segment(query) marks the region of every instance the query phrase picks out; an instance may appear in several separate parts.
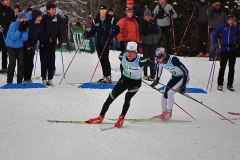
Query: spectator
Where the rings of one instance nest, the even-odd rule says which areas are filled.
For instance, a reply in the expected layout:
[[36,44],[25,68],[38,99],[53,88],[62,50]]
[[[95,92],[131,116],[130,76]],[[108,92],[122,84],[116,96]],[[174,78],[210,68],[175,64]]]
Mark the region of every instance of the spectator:
[[218,57],[219,55],[219,51],[215,52],[215,48],[216,49],[213,44],[213,34],[216,29],[219,25],[223,24],[226,18],[226,14],[225,13],[222,9],[221,7],[221,3],[220,2],[216,2],[214,3],[213,3],[211,7],[209,7],[206,11],[207,16],[208,14],[208,22],[210,33],[210,38],[209,55],[209,60],[212,61],[214,60],[214,57]]
[[[43,21],[42,19],[43,27],[43,37],[40,46],[40,51],[41,69],[41,73],[43,84],[46,85],[50,86],[54,86],[52,81],[54,73],[55,67],[55,51],[56,47],[61,49],[63,39],[62,37],[60,16],[56,14],[56,5],[52,3],[50,3],[46,6],[47,12],[47,14],[43,16]],[[57,45],[57,41],[58,39],[59,43]],[[47,78],[47,74],[48,72],[48,76]]]
[[16,20],[18,17],[18,15],[21,11],[19,4],[15,4],[17,5],[14,5],[13,9],[15,18]]
[[24,13],[20,12],[18,15],[17,22],[15,22],[11,23],[11,24],[8,31],[6,39],[6,45],[8,50],[9,56],[9,61],[7,77],[7,83],[10,83],[10,85],[13,81],[14,72],[16,64],[16,59],[17,61],[17,83],[22,83],[23,75],[23,42],[27,40],[28,38],[28,27],[26,21],[27,19],[27,15]]
[[[115,37],[111,36],[110,43],[110,50],[119,50],[120,49],[120,45],[118,41],[117,37]],[[115,16],[115,15],[112,8],[108,9],[108,14],[112,16],[113,18],[114,16],[114,21],[118,22],[119,18]]]
[[171,27],[172,18],[177,18],[177,14],[176,12],[171,5],[166,2],[166,0],[158,0],[158,4],[159,3],[155,8],[153,12],[155,17],[157,18],[157,22],[160,29],[160,36],[159,47],[164,45],[161,45],[163,39],[162,37],[164,34],[166,45],[166,51],[167,53],[171,53],[172,51],[171,35],[171,31],[172,25]]
[[143,17],[144,13],[144,9],[141,8],[134,5],[134,0],[126,0],[126,8],[132,9],[135,17],[138,23],[142,22],[144,19]]
[[[218,87],[217,89],[221,91],[223,90],[224,74],[227,63],[228,61],[229,65],[229,69],[227,87],[230,91],[234,91],[233,85],[235,68],[236,58],[239,47],[240,30],[235,26],[235,17],[232,15],[228,15],[227,18],[227,23],[225,24],[220,25],[213,34],[213,45],[216,47],[220,45],[221,46],[220,57],[220,66],[218,78]],[[217,39],[220,35],[221,37],[221,44],[218,44]]]
[[34,65],[33,61],[35,53],[35,49],[37,42],[41,40],[42,32],[42,26],[41,22],[42,18],[43,15],[41,11],[37,10],[34,10],[32,14],[32,20],[30,20],[28,21],[29,25],[28,40],[24,42],[24,52],[23,57],[24,55],[24,83],[32,83],[32,79],[31,78]]
[[[151,11],[148,9],[146,9],[144,13],[144,18],[145,20],[140,23],[140,34],[142,45],[142,47],[143,57],[152,61],[155,61],[155,52],[158,46],[158,42],[160,37],[159,35],[158,26],[156,20],[157,19],[151,19]],[[144,66],[144,75],[143,79],[151,81],[153,81],[155,77],[155,70],[150,68],[150,74],[148,77],[148,67],[146,66]]]
[[8,54],[5,40],[9,27],[11,23],[11,22],[15,21],[14,14],[13,10],[9,7],[11,1],[9,0],[2,0],[0,3],[0,33],[1,31],[0,40],[0,49],[2,52],[2,69],[0,70],[0,74],[4,74],[7,73],[7,67],[8,63],[7,58],[8,60]]
[[[112,82],[111,75],[111,67],[109,59],[109,49],[111,34],[110,36],[111,33],[115,36],[119,33],[118,28],[116,25],[116,22],[114,18],[108,14],[107,15],[107,10],[106,6],[102,5],[99,8],[99,12],[94,20],[93,20],[91,29],[89,32],[85,32],[84,35],[88,38],[94,35],[96,35],[96,38],[95,43],[97,52],[102,68],[103,76],[102,78],[98,80],[98,82],[105,83],[110,83]],[[116,30],[112,30],[112,33],[111,30],[113,28],[117,29]]]
[[31,20],[32,19],[32,15],[33,9],[30,7],[29,6],[26,10],[27,16],[27,20]]
[[135,17],[133,17],[133,9],[127,8],[126,9],[126,13],[125,17],[120,19],[118,22],[118,24],[120,28],[120,32],[117,37],[119,42],[120,42],[120,49],[123,53],[125,51],[126,45],[129,41],[133,41],[138,43],[140,42],[139,27],[139,26]]
[[209,2],[206,0],[199,0],[198,4],[197,2],[198,16],[198,49],[199,53],[198,53],[197,57],[208,57],[207,44],[208,46],[208,17],[206,13],[206,11],[209,6]]

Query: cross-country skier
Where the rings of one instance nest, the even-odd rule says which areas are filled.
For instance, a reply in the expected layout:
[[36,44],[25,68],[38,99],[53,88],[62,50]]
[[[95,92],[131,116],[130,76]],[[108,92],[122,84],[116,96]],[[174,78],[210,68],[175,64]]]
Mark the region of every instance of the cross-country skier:
[[123,126],[124,118],[129,108],[131,99],[137,93],[141,86],[142,81],[143,67],[144,66],[148,65],[152,68],[156,68],[156,64],[154,62],[147,59],[139,56],[138,54],[137,56],[137,43],[132,41],[127,44],[126,52],[122,53],[120,53],[119,58],[121,61],[121,66],[120,64],[122,75],[121,77],[114,88],[110,93],[107,99],[103,105],[100,115],[98,117],[94,118],[88,120],[87,123],[92,124],[96,123],[100,123],[103,121],[105,114],[107,111],[111,103],[121,94],[126,90],[127,90],[127,92],[125,96],[125,100],[122,111],[121,115],[120,115],[118,120],[115,124],[115,127],[119,127]]
[[164,68],[169,71],[172,75],[171,79],[170,79],[165,88],[161,103],[162,109],[162,114],[152,117],[154,118],[158,118],[166,120],[172,117],[172,111],[174,103],[174,95],[176,91],[178,91],[182,94],[186,93],[185,92],[186,86],[188,83],[190,78],[189,77],[189,72],[188,70],[183,63],[181,63],[179,59],[175,56],[166,54],[165,49],[160,47],[161,48],[157,48],[156,52],[156,56],[155,58],[157,62],[158,66],[157,69],[157,73],[155,81],[151,84],[152,87],[156,86],[159,82],[162,72],[163,68]]

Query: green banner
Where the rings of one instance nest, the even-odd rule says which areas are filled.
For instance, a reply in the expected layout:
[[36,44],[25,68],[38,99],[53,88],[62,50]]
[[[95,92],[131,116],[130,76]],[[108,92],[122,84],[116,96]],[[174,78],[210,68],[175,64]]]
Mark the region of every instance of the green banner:
[[81,29],[82,28],[73,27],[72,29],[73,37],[75,48],[75,50],[78,50],[78,46],[80,48],[80,52],[85,52],[93,54],[95,51],[95,49],[92,39],[84,39],[83,36],[85,30]]

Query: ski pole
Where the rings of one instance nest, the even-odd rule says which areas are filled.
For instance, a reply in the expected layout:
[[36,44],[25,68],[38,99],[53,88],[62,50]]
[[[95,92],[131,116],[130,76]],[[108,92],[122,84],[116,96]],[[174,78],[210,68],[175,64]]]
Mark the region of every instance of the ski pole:
[[211,84],[210,93],[212,90],[213,79],[214,77],[215,69],[217,56],[217,50],[218,48],[216,46],[214,58],[213,62],[214,62],[213,72]]
[[[80,51],[80,44],[79,44],[77,49],[74,55],[69,64],[62,77],[59,83],[59,86],[61,84],[63,79],[64,79],[66,74],[72,63],[78,51]],[[84,50],[86,48],[86,44],[85,43],[85,47]],[[84,40],[85,39],[81,40],[84,41]]]
[[173,40],[174,48],[174,52],[177,53],[176,46],[176,40],[175,35],[174,22],[173,18],[171,16],[172,26],[172,32]]
[[212,65],[209,76],[207,85],[206,89],[206,93],[207,92],[210,81],[213,69],[214,63],[212,63]]
[[[174,102],[174,104],[188,115],[193,119],[196,121],[196,119],[189,113],[184,109],[178,105],[178,104]],[[162,94],[164,94],[164,93],[160,91],[160,90],[155,87],[151,87],[154,89]],[[142,80],[143,84],[144,83],[150,87],[152,86],[149,86],[151,85],[146,82]]]
[[[63,75],[64,73],[64,62],[62,50],[62,46],[61,48],[61,53],[62,63]],[[65,80],[65,77],[64,78]]]
[[111,33],[110,35],[109,33],[109,35],[106,42],[105,43],[104,47],[98,61],[95,68],[91,78],[90,80],[90,84],[91,83],[94,76],[97,68],[103,55],[105,49],[109,41]]
[[189,26],[195,12],[196,9],[195,6],[191,15],[186,28],[183,35],[177,50],[176,55],[177,55],[181,46],[184,39]]
[[35,75],[36,67],[38,55],[38,48],[36,48],[37,52],[36,53],[35,63],[34,68],[34,77]]
[[[194,98],[188,94],[184,93],[184,94],[178,92],[180,94],[198,103],[207,108],[213,112],[220,116],[226,120],[227,120],[233,124],[236,124],[229,119],[222,115],[216,111],[212,109],[208,106],[206,105],[202,102]],[[168,89],[170,89],[176,92],[178,91],[175,90],[171,88]],[[166,85],[163,84],[159,82],[159,84],[166,86]]]

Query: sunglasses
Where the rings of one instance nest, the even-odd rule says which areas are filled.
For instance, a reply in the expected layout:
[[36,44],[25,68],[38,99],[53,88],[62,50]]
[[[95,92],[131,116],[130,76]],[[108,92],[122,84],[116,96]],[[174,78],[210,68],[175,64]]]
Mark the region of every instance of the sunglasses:
[[163,58],[163,56],[157,56],[154,58],[159,60]]

